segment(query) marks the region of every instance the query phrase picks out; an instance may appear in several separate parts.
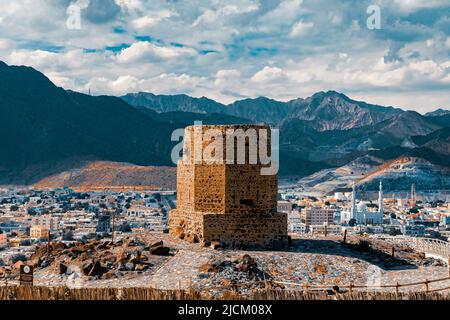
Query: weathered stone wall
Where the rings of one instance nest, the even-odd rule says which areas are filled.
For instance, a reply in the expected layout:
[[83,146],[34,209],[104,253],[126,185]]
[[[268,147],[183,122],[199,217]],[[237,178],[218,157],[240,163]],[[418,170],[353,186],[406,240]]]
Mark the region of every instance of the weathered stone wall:
[[210,243],[214,241],[222,242],[231,246],[242,247],[272,247],[286,242],[287,238],[287,214],[283,213],[274,213],[262,215],[232,214],[218,214],[181,211],[177,209],[170,212],[170,232],[175,236],[186,239],[189,237],[196,242]]
[[225,192],[226,212],[234,214],[241,213],[245,213],[254,215],[263,214],[276,211],[277,205],[277,194],[278,184],[276,175],[260,175],[261,165],[226,165],[226,179]]
[[170,234],[183,239],[187,238],[188,236],[192,236],[192,239],[196,238],[197,240],[192,242],[203,242],[205,241],[203,237],[204,232],[203,223],[203,213],[195,213],[190,211],[186,211],[175,209],[170,212],[169,219],[169,226]]
[[273,213],[262,215],[234,214],[219,215],[213,214],[205,214],[203,220],[203,226],[204,230],[203,239],[206,242],[210,242],[215,241],[227,243],[228,245],[240,247],[250,247],[254,246],[271,248],[287,241],[287,214],[283,213]]
[[[258,148],[250,150],[249,143],[255,143],[259,146],[259,139],[258,130],[265,129],[269,134],[265,140],[261,140],[266,149],[270,151],[270,127],[262,125],[227,125],[223,126],[190,126],[185,129],[184,161],[178,164],[177,175],[177,209],[170,212],[169,219],[169,229],[172,234],[193,241],[207,242],[218,241],[238,246],[256,245],[261,246],[270,246],[274,241],[282,242],[287,240],[287,214],[276,213],[277,199],[277,175],[261,175],[262,164],[258,155]],[[245,131],[252,128],[257,134],[257,140],[241,139],[240,143],[245,143],[245,163],[237,165],[237,138],[234,145],[235,164],[226,163],[226,147],[227,139],[230,135],[229,129],[233,130],[240,129]],[[219,161],[211,162],[211,158],[205,159],[198,157],[206,150],[214,157],[220,154]],[[215,139],[204,135],[207,130],[214,129]],[[250,163],[251,157],[257,159],[257,163]],[[202,135],[201,144],[197,139]]]

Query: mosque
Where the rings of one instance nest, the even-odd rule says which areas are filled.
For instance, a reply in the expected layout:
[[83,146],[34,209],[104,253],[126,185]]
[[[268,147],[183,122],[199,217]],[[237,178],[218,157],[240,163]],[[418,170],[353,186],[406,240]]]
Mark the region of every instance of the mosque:
[[383,195],[382,182],[380,181],[379,189],[378,202],[378,211],[369,211],[365,203],[361,201],[356,205],[356,189],[355,183],[353,183],[352,192],[352,203],[350,211],[346,210],[341,212],[341,224],[348,224],[351,219],[356,219],[356,224],[369,225],[382,224],[384,216],[383,211]]

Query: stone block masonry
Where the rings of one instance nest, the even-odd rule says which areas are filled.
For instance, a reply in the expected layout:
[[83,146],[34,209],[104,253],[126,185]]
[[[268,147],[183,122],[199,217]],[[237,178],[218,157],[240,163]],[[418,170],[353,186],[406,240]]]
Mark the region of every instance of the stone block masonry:
[[[259,151],[260,143],[267,144],[265,150],[270,151],[270,127],[265,125],[224,125],[220,126],[190,126],[185,129],[184,152],[185,160],[177,164],[177,209],[171,211],[169,215],[169,230],[172,235],[194,242],[208,244],[214,241],[218,241],[234,247],[261,247],[270,248],[282,246],[287,243],[287,214],[276,212],[277,204],[277,192],[278,188],[277,175],[261,175],[261,168],[268,165],[260,163]],[[226,147],[225,142],[232,130],[240,130],[244,132],[266,130],[267,138],[261,138],[260,134],[254,142],[250,137],[236,138],[234,145],[234,156],[237,160],[238,143],[245,143],[245,163],[226,163]],[[223,149],[216,154],[218,148],[222,148],[220,143],[212,153],[215,155],[220,154],[221,160],[215,163],[204,161],[194,161],[194,157],[197,151],[201,154],[217,140],[204,134],[213,128],[223,139]],[[195,143],[199,136],[202,135],[200,143]],[[249,160],[253,157],[257,159],[256,163]]]

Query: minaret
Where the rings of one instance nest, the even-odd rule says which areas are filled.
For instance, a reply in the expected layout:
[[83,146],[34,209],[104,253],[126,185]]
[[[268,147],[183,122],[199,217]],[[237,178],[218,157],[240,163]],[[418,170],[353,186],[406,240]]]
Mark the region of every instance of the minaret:
[[416,198],[415,183],[413,182],[411,186],[411,193],[410,206],[413,207],[416,205]]
[[352,189],[352,195],[351,212],[351,217],[349,218],[353,219],[355,218],[355,214],[356,194],[355,188],[356,188],[355,182],[353,182]]
[[380,179],[379,187],[378,204],[378,211],[381,213],[383,213],[383,195],[382,182]]

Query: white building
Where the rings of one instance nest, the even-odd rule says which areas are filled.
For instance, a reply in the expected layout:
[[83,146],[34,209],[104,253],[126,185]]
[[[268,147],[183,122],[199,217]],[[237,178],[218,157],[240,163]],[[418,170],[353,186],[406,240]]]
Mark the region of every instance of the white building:
[[155,209],[141,205],[136,205],[131,207],[126,211],[126,215],[129,217],[142,217],[150,215],[153,215],[155,211]]
[[361,224],[366,225],[371,224],[373,225],[378,224],[382,224],[384,216],[383,211],[383,199],[382,182],[380,181],[379,189],[378,204],[378,211],[369,211],[365,203],[360,202],[356,206],[356,197],[355,184],[353,184],[352,193],[352,203],[350,211],[346,210],[341,212],[341,224],[348,224],[352,218],[356,220],[356,224]]
[[297,233],[306,233],[307,229],[305,224],[302,223],[300,213],[297,211],[292,211],[288,213],[288,232]]
[[335,192],[334,197],[334,199],[338,201],[341,200],[347,200],[347,198],[343,192]]

